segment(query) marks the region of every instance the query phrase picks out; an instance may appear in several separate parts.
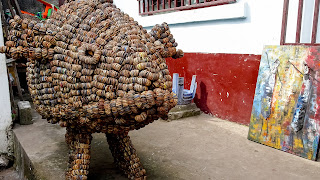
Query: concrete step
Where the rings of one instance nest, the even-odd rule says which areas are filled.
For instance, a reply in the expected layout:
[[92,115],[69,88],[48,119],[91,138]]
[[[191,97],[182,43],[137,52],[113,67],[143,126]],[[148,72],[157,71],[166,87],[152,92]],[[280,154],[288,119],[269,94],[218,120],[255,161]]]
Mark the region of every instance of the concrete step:
[[201,111],[200,110],[196,105],[195,103],[190,103],[192,104],[182,105],[177,105],[169,111],[168,115],[168,119],[169,121],[189,117],[200,115]]

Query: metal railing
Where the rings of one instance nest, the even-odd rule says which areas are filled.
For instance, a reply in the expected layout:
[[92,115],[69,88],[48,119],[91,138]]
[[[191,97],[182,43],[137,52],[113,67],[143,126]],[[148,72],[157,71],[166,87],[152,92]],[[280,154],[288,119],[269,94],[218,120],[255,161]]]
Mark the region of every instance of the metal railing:
[[319,8],[319,4],[320,0],[315,0],[315,2],[313,12],[312,32],[311,35],[311,42],[307,43],[301,43],[301,30],[302,22],[303,10],[304,0],[299,0],[297,18],[296,34],[294,43],[288,43],[286,42],[287,28],[288,19],[289,1],[291,0],[284,0],[283,13],[282,23],[281,36],[280,44],[283,45],[320,45],[320,43],[316,43],[318,27]]
[[201,8],[205,7],[214,6],[232,3],[236,2],[238,0],[138,0],[139,4],[139,14],[142,15],[152,15],[158,13],[174,11],[188,10],[193,9]]

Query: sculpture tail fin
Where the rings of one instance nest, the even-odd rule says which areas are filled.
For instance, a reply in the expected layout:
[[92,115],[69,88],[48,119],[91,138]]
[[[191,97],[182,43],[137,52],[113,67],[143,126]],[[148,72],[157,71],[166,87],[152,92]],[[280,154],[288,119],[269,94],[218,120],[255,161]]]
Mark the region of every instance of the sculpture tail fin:
[[149,34],[150,34],[150,36],[154,38],[154,45],[156,46],[156,50],[160,52],[161,56],[164,58],[171,57],[176,59],[179,58],[183,57],[184,54],[182,50],[180,49],[177,50],[176,48],[178,45],[178,44],[173,37],[173,36],[170,31],[168,24],[164,22],[160,25],[158,24],[153,27]]

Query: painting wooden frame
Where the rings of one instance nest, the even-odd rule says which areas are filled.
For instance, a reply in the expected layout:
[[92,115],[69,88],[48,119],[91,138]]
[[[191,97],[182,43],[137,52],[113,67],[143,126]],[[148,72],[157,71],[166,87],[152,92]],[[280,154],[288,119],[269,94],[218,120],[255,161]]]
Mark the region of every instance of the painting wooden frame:
[[320,128],[320,59],[320,47],[312,46],[295,46],[290,45],[286,46],[265,46],[261,59],[255,94],[252,111],[249,128],[248,139],[284,151],[312,160],[316,160],[318,151]]

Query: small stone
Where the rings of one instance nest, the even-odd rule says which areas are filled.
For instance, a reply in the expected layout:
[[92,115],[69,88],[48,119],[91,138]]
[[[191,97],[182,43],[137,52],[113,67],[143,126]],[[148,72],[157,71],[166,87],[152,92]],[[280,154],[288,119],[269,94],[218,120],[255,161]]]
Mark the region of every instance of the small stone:
[[31,106],[29,101],[20,101],[18,102],[19,118],[20,124],[23,125],[33,124],[32,117]]

